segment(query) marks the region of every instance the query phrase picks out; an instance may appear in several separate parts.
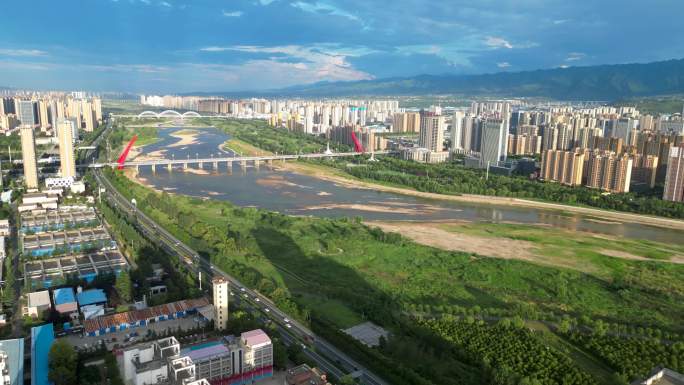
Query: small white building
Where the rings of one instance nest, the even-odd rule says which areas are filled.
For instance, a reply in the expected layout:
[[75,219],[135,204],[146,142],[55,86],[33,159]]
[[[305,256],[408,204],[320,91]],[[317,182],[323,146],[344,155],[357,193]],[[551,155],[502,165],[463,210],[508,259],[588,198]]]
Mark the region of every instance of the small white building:
[[134,346],[124,350],[122,360],[124,372],[124,380],[127,384],[138,385],[150,385],[171,383],[185,384],[195,380],[195,365],[188,356],[180,357],[180,345],[174,336]]
[[51,305],[49,291],[46,290],[42,291],[33,292],[28,294],[28,298],[27,305],[24,309],[24,314],[33,317],[38,317],[41,313],[50,309]]
[[9,220],[5,219],[4,220],[0,220],[0,236],[9,236],[10,234],[10,229]]

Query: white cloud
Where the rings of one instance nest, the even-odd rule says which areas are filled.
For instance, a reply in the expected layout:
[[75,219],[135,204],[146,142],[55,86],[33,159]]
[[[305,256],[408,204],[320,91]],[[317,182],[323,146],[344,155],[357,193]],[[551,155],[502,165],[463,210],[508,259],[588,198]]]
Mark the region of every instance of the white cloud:
[[568,62],[573,61],[578,61],[584,59],[586,55],[585,53],[577,52],[570,52],[565,60],[566,61]]
[[359,18],[355,15],[351,13],[333,5],[321,2],[316,2],[312,3],[301,1],[296,2],[289,4],[296,8],[298,8],[305,12],[313,13],[317,13],[330,15],[339,16],[350,19],[350,20],[359,21]]
[[503,69],[511,67],[511,64],[507,62],[499,62],[498,64],[497,62],[497,67]]
[[276,1],[277,0],[259,0],[255,3],[257,3],[263,6],[267,6]]
[[172,6],[169,2],[165,1],[163,1],[158,4],[165,7],[171,8]]
[[570,20],[566,19],[556,19],[558,20],[554,20],[551,22],[555,25],[561,25],[566,23]]
[[241,11],[227,11],[223,10],[222,12],[223,16],[228,17],[241,17],[244,13]]
[[[371,75],[365,72],[354,69],[346,58],[362,54],[365,50],[346,49],[327,44],[320,44],[309,46],[292,45],[282,46],[255,46],[243,45],[222,47],[214,46],[199,48],[204,52],[220,52],[229,51],[251,53],[263,53],[284,55],[288,60],[284,60],[280,57],[271,57],[267,59],[251,59],[240,65],[235,65],[231,67],[238,67],[243,71],[251,71],[250,66],[255,66],[263,71],[273,72],[279,71],[288,78],[297,79],[301,83],[308,83],[325,80],[335,81],[340,80],[357,80],[372,79]],[[272,65],[273,69],[267,69],[268,65]]]
[[47,52],[41,50],[31,49],[0,49],[0,56],[28,57],[36,57],[47,56]]
[[512,44],[508,41],[500,37],[498,37],[488,36],[485,40],[484,44],[489,47],[497,49],[499,48],[503,48],[510,49],[514,48]]

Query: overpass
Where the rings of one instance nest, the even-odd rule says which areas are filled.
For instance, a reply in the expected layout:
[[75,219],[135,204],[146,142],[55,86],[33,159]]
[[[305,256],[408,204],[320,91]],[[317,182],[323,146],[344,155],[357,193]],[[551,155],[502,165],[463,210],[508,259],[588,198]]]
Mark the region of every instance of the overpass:
[[[100,168],[108,166],[121,168],[130,167],[138,168],[142,166],[151,166],[154,172],[157,166],[166,167],[170,170],[175,166],[181,166],[185,169],[192,165],[196,165],[200,168],[203,168],[205,163],[211,164],[214,169],[218,169],[219,164],[224,163],[231,169],[234,163],[238,163],[242,167],[247,167],[250,163],[257,168],[261,163],[270,164],[278,160],[283,161],[287,160],[348,157],[363,155],[365,153],[353,152],[332,153],[327,151],[323,153],[284,155],[246,156],[218,157],[202,158],[172,159],[156,159],[135,161],[100,163],[92,163],[85,166],[91,168]],[[372,160],[375,155],[391,154],[394,152],[388,151],[380,151],[371,153]]]

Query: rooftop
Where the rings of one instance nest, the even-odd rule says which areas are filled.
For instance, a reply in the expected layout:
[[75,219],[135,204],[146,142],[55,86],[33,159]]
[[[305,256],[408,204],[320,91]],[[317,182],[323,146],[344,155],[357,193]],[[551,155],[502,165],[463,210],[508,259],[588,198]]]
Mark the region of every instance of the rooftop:
[[10,384],[23,384],[24,360],[24,338],[14,339],[0,341],[0,351],[4,352],[7,356],[7,361],[6,363],[9,370]]
[[216,357],[221,356],[230,352],[227,346],[221,341],[211,341],[213,342],[208,342],[197,345],[194,345],[181,350],[181,356],[186,356],[191,358],[193,362],[205,360],[207,358],[212,357]]
[[31,328],[31,385],[49,385],[48,376],[48,354],[54,340],[54,333],[53,324],[52,323],[40,326]]
[[28,307],[50,306],[50,300],[49,291],[46,290],[42,291],[33,292],[28,294]]
[[53,296],[54,302],[56,306],[58,305],[72,303],[76,302],[73,289],[69,287],[65,288],[61,288],[53,290]]
[[673,370],[666,368],[658,367],[652,371],[648,378],[644,380],[638,380],[633,382],[632,385],[684,385],[684,375]]
[[268,336],[264,331],[260,329],[249,331],[241,334],[241,340],[244,341],[244,344],[251,347],[264,344],[269,344],[272,342]]
[[77,294],[77,299],[79,306],[85,306],[89,305],[102,303],[107,302],[107,298],[105,292],[101,289],[90,289]]

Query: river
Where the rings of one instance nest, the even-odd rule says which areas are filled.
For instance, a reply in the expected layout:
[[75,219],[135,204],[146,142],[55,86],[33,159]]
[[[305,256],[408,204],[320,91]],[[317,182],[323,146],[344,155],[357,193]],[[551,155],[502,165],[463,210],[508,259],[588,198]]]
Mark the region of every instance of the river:
[[[230,173],[224,163],[216,170],[212,170],[212,164],[205,164],[203,170],[184,172],[179,168],[169,172],[160,166],[154,174],[150,167],[141,167],[138,176],[143,182],[159,190],[199,197],[227,200],[244,207],[256,207],[293,215],[309,215],[330,217],[359,216],[371,220],[456,221],[478,221],[543,225],[564,229],[669,243],[679,242],[684,235],[683,231],[625,222],[608,222],[580,214],[541,209],[501,206],[439,200],[432,200],[398,194],[344,186],[328,181],[283,170],[272,170],[263,164],[259,169],[249,166],[245,171],[236,165]],[[141,156],[159,156],[178,159],[217,156],[229,156],[233,153],[220,150],[222,143],[229,139],[228,135],[214,128],[191,129],[197,131],[194,143],[188,139],[182,140],[172,134],[190,127],[159,128],[160,140],[141,149]]]

